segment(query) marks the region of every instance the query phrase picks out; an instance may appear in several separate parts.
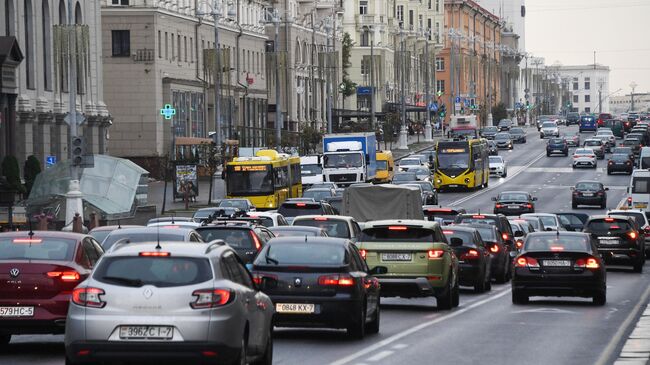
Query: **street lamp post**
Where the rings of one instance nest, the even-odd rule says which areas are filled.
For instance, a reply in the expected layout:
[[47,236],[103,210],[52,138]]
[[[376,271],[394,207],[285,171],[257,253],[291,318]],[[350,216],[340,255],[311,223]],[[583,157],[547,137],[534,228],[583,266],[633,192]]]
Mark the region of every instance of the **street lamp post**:
[[281,136],[283,124],[280,101],[280,88],[279,51],[279,28],[281,21],[278,10],[274,8],[275,9],[268,9],[266,14],[268,21],[261,20],[260,23],[267,24],[274,24],[274,46],[273,51],[275,58],[275,68],[274,72],[275,76],[275,135],[276,148],[280,149],[281,143]]
[[[327,36],[326,45],[325,65],[326,75],[326,104],[327,132],[332,134],[332,89],[331,85],[332,81],[330,65],[330,36],[329,31],[335,29],[333,25],[330,18],[324,24],[326,31]],[[335,42],[333,39],[333,43]]]
[[406,83],[405,85],[406,77],[406,59],[405,38],[404,40],[405,31],[401,26],[399,32],[401,44],[401,66],[400,64],[401,72],[401,81],[400,79],[401,87],[401,125],[399,137],[399,144],[398,149],[403,150],[408,149],[406,118],[406,100],[405,96],[406,90]]
[[631,97],[631,103],[630,112],[633,112],[635,109],[634,93],[635,89],[638,85],[633,81],[629,86],[630,86],[632,90],[630,95]]
[[425,133],[425,141],[430,142],[433,140],[432,135],[432,127],[431,114],[429,108],[429,104],[431,103],[430,86],[430,69],[429,46],[430,38],[432,33],[430,28],[423,30],[425,42],[425,101],[426,116]]

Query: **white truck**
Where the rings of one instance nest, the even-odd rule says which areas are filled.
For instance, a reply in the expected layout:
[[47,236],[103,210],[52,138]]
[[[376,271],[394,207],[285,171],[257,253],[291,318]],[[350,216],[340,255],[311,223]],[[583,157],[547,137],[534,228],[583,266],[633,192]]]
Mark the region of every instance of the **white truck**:
[[323,176],[325,182],[333,182],[339,185],[349,185],[355,183],[372,181],[376,176],[376,139],[374,133],[350,133],[328,134],[324,135],[323,140]]
[[479,134],[477,120],[476,116],[472,115],[459,115],[455,116],[451,116],[449,127],[449,137],[452,138],[468,138],[466,139],[478,138]]
[[318,155],[310,155],[306,156],[300,156],[301,172],[301,180],[303,187],[303,191],[307,189],[314,184],[322,183],[323,181],[322,156]]
[[646,215],[649,215],[650,201],[650,170],[646,169],[635,169],[631,175],[630,182],[628,189],[628,197],[627,202],[622,206],[631,209],[640,209],[646,212]]

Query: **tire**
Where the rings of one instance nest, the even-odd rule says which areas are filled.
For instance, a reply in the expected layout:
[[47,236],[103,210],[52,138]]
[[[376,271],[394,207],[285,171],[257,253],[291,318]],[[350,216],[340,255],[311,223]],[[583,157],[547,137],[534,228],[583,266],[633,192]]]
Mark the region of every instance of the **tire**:
[[604,291],[601,292],[593,296],[592,300],[594,305],[599,306],[604,306],[606,303],[606,292]]
[[495,274],[495,281],[500,284],[506,283],[508,280],[508,273],[506,268],[504,266],[503,269],[502,267],[496,276]]
[[378,297],[377,309],[372,321],[366,325],[366,333],[369,334],[375,334],[379,333],[380,329],[380,316],[381,318],[380,311],[380,300]]
[[67,356],[65,358],[65,365],[77,365],[81,363],[75,362],[72,360]]
[[546,155],[548,157],[552,156],[551,155],[551,154],[547,152]]
[[489,276],[486,276],[484,284],[484,291],[487,292],[491,291],[492,290],[492,286],[491,279]]
[[611,175],[612,173],[608,168],[607,173],[607,175]]
[[8,345],[11,340],[12,335],[10,334],[0,334],[0,346],[4,346]]
[[273,363],[273,331],[269,329],[269,332],[266,346],[264,352],[264,354],[257,360],[251,363],[251,365],[272,365]]
[[524,295],[523,295],[514,289],[512,289],[512,303],[516,305],[520,305],[527,304],[529,301],[529,297]]
[[636,263],[633,267],[633,272],[636,273],[641,273],[643,272],[644,260],[640,260],[642,261]]
[[[474,292],[478,294],[485,292],[486,288],[485,287],[486,285],[484,277],[477,277],[476,280],[477,280],[474,285]],[[481,279],[480,281],[478,280]]]
[[362,340],[365,335],[365,331],[366,325],[365,321],[366,317],[366,310],[365,306],[360,310],[360,314],[358,320],[350,324],[347,329],[347,332],[350,337],[357,340]]
[[451,283],[449,282],[445,291],[441,294],[436,297],[437,303],[437,308],[441,310],[449,310],[453,308],[453,288]]
[[572,202],[572,209],[576,209],[578,208],[578,204],[574,202]]
[[460,290],[458,281],[452,290],[452,306],[454,307],[458,307],[460,302]]
[[246,338],[242,338],[240,352],[237,356],[232,362],[232,365],[247,365],[247,345],[245,339]]
[[505,170],[502,176],[504,178],[508,177],[507,176],[507,170]]

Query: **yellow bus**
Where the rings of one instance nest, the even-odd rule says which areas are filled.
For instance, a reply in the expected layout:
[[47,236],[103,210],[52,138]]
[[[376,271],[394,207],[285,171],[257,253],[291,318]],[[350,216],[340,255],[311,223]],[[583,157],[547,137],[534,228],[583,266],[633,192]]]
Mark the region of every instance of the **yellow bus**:
[[259,150],[254,157],[237,157],[226,165],[226,198],[248,198],[259,210],[277,209],[281,203],[290,197],[300,197],[302,193],[300,166],[299,158],[279,153],[274,150]]
[[454,188],[463,188],[470,189],[487,187],[489,176],[489,163],[487,143],[485,139],[469,139],[471,140],[451,141],[440,141],[437,145],[435,159],[434,187],[439,190]]

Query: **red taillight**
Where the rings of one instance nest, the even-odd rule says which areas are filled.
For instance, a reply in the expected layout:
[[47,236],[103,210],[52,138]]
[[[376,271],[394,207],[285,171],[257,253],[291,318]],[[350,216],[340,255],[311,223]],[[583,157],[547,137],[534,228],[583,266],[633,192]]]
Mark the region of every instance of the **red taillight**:
[[365,260],[367,256],[367,250],[363,249],[361,250],[359,250],[360,256]]
[[88,287],[82,287],[80,288],[75,288],[72,293],[72,302],[77,305],[87,307],[99,308],[103,308],[106,304],[100,297],[105,294],[104,290],[98,288]]
[[496,244],[495,244],[490,247],[490,251],[493,253],[498,253],[500,250],[499,246]]
[[609,161],[608,164],[609,165],[613,165],[613,161]]
[[562,246],[551,246],[550,249],[552,252],[560,252],[564,251],[564,247]]
[[486,217],[483,215],[473,215],[472,218],[477,219],[483,219]]
[[632,204],[632,197],[628,197],[627,200],[628,206],[631,206]]
[[614,219],[612,218],[605,218],[605,222],[614,222]]
[[313,219],[316,221],[326,221],[329,219],[326,217],[314,217]]
[[508,240],[509,236],[507,233],[503,233],[502,235],[502,239],[504,240]]
[[631,239],[636,239],[637,237],[637,233],[635,232],[629,232],[628,235]]
[[524,268],[522,267],[527,267],[530,269],[539,269],[539,264],[537,260],[533,258],[529,257],[522,256],[517,259],[514,266]]
[[227,289],[203,289],[199,290],[196,290],[191,294],[197,298],[195,301],[190,303],[190,306],[194,309],[201,309],[218,307],[223,306],[233,301],[235,296],[235,293]]
[[631,164],[629,160],[628,162],[627,160],[626,165],[630,165]]
[[517,249],[521,249],[523,246],[523,241],[521,240],[517,240],[515,243]]
[[389,226],[388,229],[391,230],[400,231],[404,231],[408,229],[406,226]]
[[277,276],[276,275],[260,273],[254,272],[253,274],[252,272],[253,281],[254,281],[256,285],[261,285],[263,281],[264,278],[273,279],[273,280],[277,280]]
[[170,252],[163,252],[155,251],[153,252],[141,252],[140,251],[139,256],[148,257],[167,257],[171,256]]
[[470,249],[470,250],[462,254],[460,258],[462,260],[472,259],[476,259],[480,257],[480,255],[478,251],[474,249]]
[[589,258],[587,259],[577,259],[574,264],[574,267],[577,268],[598,269],[600,266],[598,262],[595,258]]
[[532,209],[533,207],[533,205],[529,203],[527,204],[527,208]]
[[454,231],[448,230],[443,230],[443,234],[447,235],[451,235],[454,234]]
[[323,276],[320,276],[318,280],[319,285],[324,286],[353,286],[355,283],[354,279],[350,276],[344,275],[327,275]]
[[259,251],[262,247],[261,243],[259,239],[255,233],[251,230],[249,233],[255,245],[256,250]]
[[305,207],[306,205],[306,203],[296,203],[296,206],[299,207]]
[[439,259],[443,257],[445,251],[441,249],[436,249],[432,250],[429,250],[428,253],[428,259]]
[[497,203],[496,205],[495,203],[495,208],[501,208],[504,206],[501,204]]
[[164,228],[177,229],[181,227],[178,225],[167,225],[162,227]]
[[79,281],[80,279],[80,275],[78,272],[74,271],[52,271],[54,272],[49,272],[48,271],[47,276],[51,278],[59,278],[63,281],[66,282],[70,282]]

